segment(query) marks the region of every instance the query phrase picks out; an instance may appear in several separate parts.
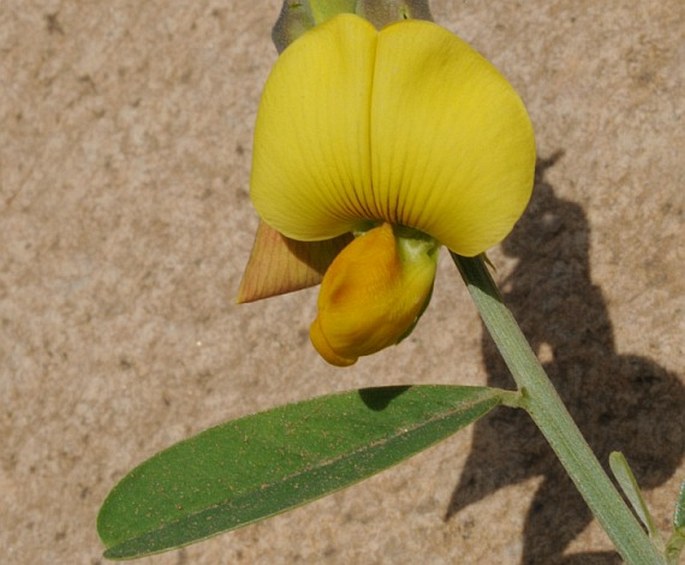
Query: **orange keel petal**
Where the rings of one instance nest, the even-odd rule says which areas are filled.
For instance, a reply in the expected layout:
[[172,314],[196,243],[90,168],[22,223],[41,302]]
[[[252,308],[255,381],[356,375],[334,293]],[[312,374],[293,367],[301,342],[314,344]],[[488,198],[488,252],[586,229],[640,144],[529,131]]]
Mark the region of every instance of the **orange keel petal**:
[[324,276],[318,300],[318,315],[310,329],[310,337],[314,346],[326,361],[337,366],[351,365],[360,356],[371,354],[396,343],[412,328],[424,308],[432,290],[437,260],[437,245],[429,239],[408,240],[396,235],[391,225],[386,223],[358,237],[337,256]]

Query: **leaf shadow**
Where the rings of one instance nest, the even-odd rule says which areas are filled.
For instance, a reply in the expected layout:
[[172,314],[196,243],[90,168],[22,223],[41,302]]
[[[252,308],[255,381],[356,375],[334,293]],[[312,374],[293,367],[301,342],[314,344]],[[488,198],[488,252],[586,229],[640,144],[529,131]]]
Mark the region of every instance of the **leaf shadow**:
[[368,408],[374,411],[381,411],[387,408],[391,401],[411,388],[409,385],[399,385],[397,386],[392,386],[378,387],[359,389],[358,393],[361,399]]
[[[558,152],[549,159],[537,161],[535,194],[527,211],[503,245],[504,253],[519,260],[510,276],[501,283],[504,300],[511,309],[573,417],[603,465],[608,469],[608,456],[613,449],[624,452],[643,490],[655,488],[669,479],[680,464],[685,446],[685,422],[681,416],[685,401],[685,389],[678,377],[647,357],[617,353],[611,321],[601,288],[592,282],[589,261],[589,224],[580,205],[557,197],[544,175],[564,153]],[[592,522],[592,515],[539,431],[522,410],[500,409],[475,423],[472,449],[448,507],[445,519],[451,519],[462,509],[507,486],[540,476],[542,481],[527,512],[523,535],[523,564],[617,564],[622,561],[614,551],[563,555],[568,545]],[[515,385],[492,341],[484,330],[481,348],[490,386],[511,388]]]

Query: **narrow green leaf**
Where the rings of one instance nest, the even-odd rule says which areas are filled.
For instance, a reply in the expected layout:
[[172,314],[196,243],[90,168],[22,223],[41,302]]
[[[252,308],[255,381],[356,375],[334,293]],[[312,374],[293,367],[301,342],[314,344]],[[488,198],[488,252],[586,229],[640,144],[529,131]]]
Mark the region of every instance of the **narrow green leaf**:
[[162,451],[133,470],[113,489],[103,504],[98,517],[98,532],[107,549],[105,557],[114,559],[131,558],[179,547],[256,521],[303,504],[350,485],[399,462],[434,444],[484,415],[500,402],[501,390],[478,387],[432,386],[371,388],[327,396],[277,408],[220,425]]
[[636,513],[646,528],[651,539],[660,541],[660,535],[640,490],[636,479],[624,455],[620,452],[612,452],[609,457],[610,468],[625,495]]
[[685,481],[683,481],[676,504],[673,521],[673,531],[666,545],[666,555],[669,565],[677,565],[680,561],[680,556],[685,546]]
[[675,530],[685,529],[685,481],[682,482],[680,490],[678,499],[676,502],[676,506],[674,514],[673,524]]

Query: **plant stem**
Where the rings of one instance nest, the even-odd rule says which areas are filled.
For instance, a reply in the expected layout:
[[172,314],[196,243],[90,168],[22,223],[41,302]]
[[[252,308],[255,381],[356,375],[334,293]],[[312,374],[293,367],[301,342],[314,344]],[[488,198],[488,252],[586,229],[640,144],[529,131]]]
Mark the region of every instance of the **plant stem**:
[[466,258],[452,253],[453,259],[461,274],[487,328],[513,376],[524,398],[522,406],[530,415],[549,443],[591,510],[613,542],[624,560],[632,564],[647,565],[666,564],[665,557],[659,553],[607,475],[572,419],[505,303],[481,256],[473,258]]

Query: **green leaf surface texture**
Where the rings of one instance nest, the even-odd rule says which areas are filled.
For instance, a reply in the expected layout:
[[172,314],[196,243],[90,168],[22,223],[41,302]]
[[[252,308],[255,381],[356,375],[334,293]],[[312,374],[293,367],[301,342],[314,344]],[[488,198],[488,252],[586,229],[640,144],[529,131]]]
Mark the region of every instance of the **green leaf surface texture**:
[[407,387],[385,387],[334,394],[280,407],[222,424],[172,446],[141,464],[122,479],[105,500],[98,517],[98,532],[107,549],[105,557],[112,559],[132,558],[182,546],[256,521],[298,506],[350,485],[391,466],[436,443],[483,416],[499,403],[501,391],[491,388],[423,385]]

